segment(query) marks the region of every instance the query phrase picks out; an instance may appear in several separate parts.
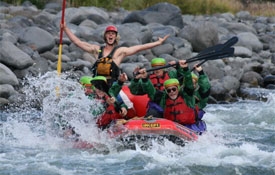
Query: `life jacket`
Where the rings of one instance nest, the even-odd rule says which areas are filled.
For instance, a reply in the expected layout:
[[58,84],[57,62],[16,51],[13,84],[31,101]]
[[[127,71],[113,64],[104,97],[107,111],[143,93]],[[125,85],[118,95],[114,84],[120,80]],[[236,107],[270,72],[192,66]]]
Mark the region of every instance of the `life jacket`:
[[108,107],[107,107],[105,112],[97,119],[97,122],[96,122],[99,128],[104,129],[108,127],[109,127],[109,126],[112,122],[113,121],[116,119],[123,119],[123,117],[119,115],[119,114],[116,110],[114,105],[108,105]]
[[167,72],[168,71],[164,71],[163,76],[160,77],[155,75],[156,74],[151,74],[149,77],[154,87],[158,90],[164,90],[164,82],[170,78]]
[[119,46],[115,46],[108,56],[104,57],[103,56],[103,51],[105,46],[101,46],[100,49],[99,56],[98,54],[98,59],[95,63],[92,69],[93,75],[96,76],[105,76],[107,79],[109,85],[113,85],[111,84],[118,79],[120,71],[119,67],[113,62],[113,55],[118,47]]
[[164,111],[164,118],[177,122],[181,124],[194,124],[196,119],[196,109],[195,109],[188,107],[183,98],[184,97],[179,96],[176,100],[173,100],[169,98],[166,99],[166,105]]
[[202,119],[202,118],[205,113],[205,111],[201,109],[199,109],[199,108],[196,104],[195,108],[196,112],[195,119],[196,122],[193,124],[185,124],[183,125],[191,129],[196,132],[200,135],[207,130],[207,128],[206,124]]

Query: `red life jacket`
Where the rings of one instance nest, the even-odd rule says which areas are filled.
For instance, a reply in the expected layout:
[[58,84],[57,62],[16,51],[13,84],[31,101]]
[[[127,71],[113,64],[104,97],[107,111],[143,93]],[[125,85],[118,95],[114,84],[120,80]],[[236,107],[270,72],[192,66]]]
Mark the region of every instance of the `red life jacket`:
[[104,96],[100,98],[96,96],[96,99],[101,101],[100,102],[106,107],[104,108],[106,108],[104,113],[100,116],[98,118],[96,124],[97,124],[99,128],[105,129],[114,119],[120,119],[121,117],[117,111],[116,113],[115,107],[114,105],[110,105],[105,101],[109,98],[110,98],[109,96],[105,94]]
[[163,73],[163,76],[160,77],[155,75],[156,74],[151,74],[149,77],[154,87],[158,90],[164,90],[164,82],[170,78],[167,72],[165,70]]
[[96,122],[99,128],[105,129],[113,120],[118,119],[122,119],[123,117],[118,114],[120,113],[116,112],[115,107],[114,105],[108,105],[108,107],[107,107],[105,112],[97,119],[97,122]]
[[195,109],[188,107],[183,98],[184,97],[179,96],[176,100],[173,100],[169,98],[166,99],[166,106],[164,112],[164,118],[177,122],[181,124],[193,124],[195,123],[196,113]]

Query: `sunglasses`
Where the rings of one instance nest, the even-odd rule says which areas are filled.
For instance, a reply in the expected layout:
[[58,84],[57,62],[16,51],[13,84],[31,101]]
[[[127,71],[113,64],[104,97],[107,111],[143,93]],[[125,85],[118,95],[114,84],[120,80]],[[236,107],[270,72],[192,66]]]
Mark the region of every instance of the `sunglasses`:
[[169,93],[176,91],[178,89],[175,87],[167,89],[166,88],[166,92]]

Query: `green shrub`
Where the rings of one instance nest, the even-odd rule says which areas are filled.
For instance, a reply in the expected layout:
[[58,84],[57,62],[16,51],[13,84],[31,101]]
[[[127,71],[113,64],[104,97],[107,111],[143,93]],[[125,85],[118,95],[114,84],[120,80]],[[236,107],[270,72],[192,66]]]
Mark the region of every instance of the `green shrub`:
[[[261,0],[67,0],[67,6],[70,7],[89,6],[93,6],[103,8],[111,11],[115,10],[119,8],[123,8],[130,11],[144,9],[157,3],[162,2],[167,2],[175,5],[179,7],[183,14],[191,14],[195,15],[204,14],[210,14],[219,13],[230,12],[234,13],[241,10],[251,10],[250,13],[253,14],[262,13],[258,11],[260,10],[254,12],[252,6],[262,5],[264,3],[268,4],[263,7],[268,7],[270,15],[274,14],[273,6],[270,5],[266,2],[273,2],[275,1]],[[40,9],[44,8],[45,4],[51,2],[57,2],[62,3],[62,0],[28,0],[33,4],[37,6]],[[1,0],[4,2],[15,5],[21,5],[25,0]],[[260,4],[254,4],[258,2]],[[266,10],[263,11],[266,12]]]

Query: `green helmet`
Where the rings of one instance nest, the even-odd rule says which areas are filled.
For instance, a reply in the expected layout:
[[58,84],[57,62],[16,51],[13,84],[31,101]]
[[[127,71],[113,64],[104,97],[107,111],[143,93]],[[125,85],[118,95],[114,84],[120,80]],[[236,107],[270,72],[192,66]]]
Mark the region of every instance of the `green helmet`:
[[179,82],[176,78],[172,78],[167,80],[164,82],[164,86],[166,90],[168,87],[175,86],[179,86]]
[[166,60],[163,58],[155,58],[151,60],[151,66],[154,67],[158,66],[162,66],[166,64]]
[[82,85],[90,85],[91,84],[91,80],[94,79],[90,76],[82,76],[79,81]]
[[106,93],[108,93],[109,89],[107,82],[107,81],[106,77],[102,76],[95,76],[91,81],[92,85],[96,88]]
[[92,81],[102,80],[106,82],[107,82],[107,81],[106,77],[102,76],[96,76],[92,78]]

